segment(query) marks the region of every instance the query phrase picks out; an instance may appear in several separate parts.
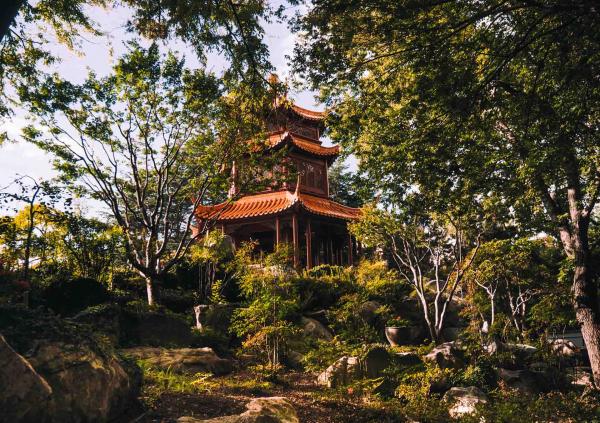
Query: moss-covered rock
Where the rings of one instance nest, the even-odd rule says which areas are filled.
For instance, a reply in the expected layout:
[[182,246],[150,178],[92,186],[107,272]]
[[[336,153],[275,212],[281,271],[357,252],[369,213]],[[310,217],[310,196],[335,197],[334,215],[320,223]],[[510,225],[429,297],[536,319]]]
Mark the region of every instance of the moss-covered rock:
[[28,362],[38,375],[50,386],[52,393],[47,403],[29,404],[34,407],[42,407],[40,422],[101,422],[117,418],[135,408],[141,380],[139,370],[117,354],[111,345],[94,334],[90,327],[57,317],[40,310],[32,310],[21,307],[1,306],[0,311],[0,330],[9,345]]

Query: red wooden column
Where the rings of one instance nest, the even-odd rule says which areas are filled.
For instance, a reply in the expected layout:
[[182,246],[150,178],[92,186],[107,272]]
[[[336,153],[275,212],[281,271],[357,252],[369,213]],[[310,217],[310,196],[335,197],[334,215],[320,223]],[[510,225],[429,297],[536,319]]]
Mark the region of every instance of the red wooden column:
[[299,251],[298,220],[297,215],[295,212],[292,216],[292,235],[293,241],[294,263],[294,267],[299,268],[300,264]]
[[312,234],[311,221],[309,217],[306,222],[306,229],[305,233],[306,243],[306,252],[307,256],[306,258],[307,268],[309,269],[313,267],[312,246]]
[[280,221],[279,216],[275,216],[275,244],[276,246],[280,244],[281,241],[280,236]]

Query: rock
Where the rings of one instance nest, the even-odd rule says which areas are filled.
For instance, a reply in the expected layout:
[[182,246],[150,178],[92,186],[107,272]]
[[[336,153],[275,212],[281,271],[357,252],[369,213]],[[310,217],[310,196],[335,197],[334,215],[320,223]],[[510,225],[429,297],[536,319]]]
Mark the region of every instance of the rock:
[[293,350],[289,350],[286,355],[285,360],[286,358],[286,364],[291,367],[296,369],[300,369],[303,365],[304,355],[298,352]]
[[363,376],[361,363],[358,357],[348,357],[346,364],[346,380],[345,384],[358,379]]
[[477,387],[472,386],[468,387],[453,387],[445,393],[443,399],[451,405],[449,411],[450,417],[457,418],[467,414],[473,414],[476,410],[476,406],[479,404],[483,404],[487,403],[489,399],[487,395]]
[[227,334],[233,312],[236,307],[234,304],[211,304],[209,305],[199,305],[194,307],[194,308],[198,307],[198,312],[196,325],[200,324],[203,327],[208,327],[220,333]]
[[423,357],[423,360],[429,362],[437,364],[441,368],[459,368],[463,366],[464,362],[460,356],[460,352],[455,347],[454,341],[448,342],[435,346],[431,352]]
[[374,379],[380,377],[385,369],[390,365],[391,357],[385,348],[377,347],[369,351],[362,360],[357,357],[342,357],[330,366],[318,376],[317,383],[331,388],[335,388],[341,386],[346,385],[352,381],[365,377]]
[[516,355],[520,360],[526,360],[532,357],[537,351],[536,347],[525,344],[508,343],[504,343],[499,341],[493,341],[484,347],[484,349],[489,355],[493,355],[499,352],[510,352]]
[[373,388],[373,394],[379,395],[383,398],[391,398],[395,395],[395,391],[398,385],[395,381],[387,377],[383,377],[379,383]]
[[588,388],[594,388],[593,377],[592,371],[590,367],[575,367],[568,373],[568,377],[572,385],[579,387]]
[[561,357],[566,357],[570,358],[576,356],[579,352],[579,350],[573,342],[569,340],[565,339],[554,339],[549,342],[551,351],[555,354]]
[[381,304],[375,301],[366,301],[359,306],[357,312],[360,317],[365,320],[368,324],[372,325],[376,323],[377,319],[377,312],[382,306]]
[[530,370],[513,370],[498,368],[497,373],[498,376],[508,388],[513,389],[526,394],[537,394],[542,392],[543,388],[547,388],[546,381],[542,372],[538,372]]
[[25,421],[44,421],[43,416],[50,402],[52,390],[47,381],[36,372],[29,362],[11,348],[6,342],[4,337],[0,335],[0,385],[2,389],[0,393],[0,410],[3,410],[0,421],[12,422]]
[[[0,307],[0,328],[11,347],[29,363],[29,370],[23,376],[22,383],[35,376],[31,369],[52,389],[49,401],[41,403],[35,407],[43,407],[44,418],[36,421],[69,423],[110,421],[120,418],[134,410],[138,404],[137,399],[141,383],[141,373],[137,367],[121,359],[108,344],[90,332],[89,327],[80,325],[37,310],[22,309],[11,307]],[[38,379],[38,385],[44,383]]]
[[305,335],[318,339],[329,341],[333,340],[333,335],[330,330],[317,320],[312,318],[302,316],[301,320],[301,324],[303,327],[303,331]]
[[368,378],[375,378],[380,377],[385,369],[388,368],[391,362],[391,358],[390,355],[386,349],[382,347],[376,347],[368,351],[362,359],[362,363],[364,371],[364,375]]
[[428,394],[437,394],[439,395],[443,394],[451,388],[451,385],[447,377],[442,377],[441,379],[432,381],[429,384],[428,390]]
[[169,369],[175,372],[201,373],[208,372],[218,375],[222,375],[230,373],[233,367],[231,360],[221,358],[210,348],[184,348],[174,349],[151,347],[135,347],[121,350],[123,353],[132,357],[145,360],[151,364],[164,369]]
[[191,417],[180,417],[176,423],[299,423],[299,420],[293,407],[287,399],[283,397],[265,397],[263,398],[256,398],[252,400],[246,405],[247,411],[239,415],[227,416],[204,420]]
[[347,356],[343,356],[330,366],[318,376],[317,381],[318,384],[326,386],[329,388],[333,388],[344,385],[348,382],[347,377],[347,370],[348,358]]
[[319,375],[317,379],[318,384],[326,386],[330,388],[334,388],[348,384],[353,380],[359,379],[362,375],[362,369],[358,357],[350,357],[344,356],[339,359]]
[[411,366],[416,365],[422,363],[422,359],[414,352],[401,352],[393,354],[393,359],[398,365],[405,366]]
[[117,304],[104,304],[102,305],[88,308],[77,314],[73,319],[78,322],[91,325],[94,329],[94,331],[105,336],[107,340],[115,346],[119,345],[121,341],[121,330],[122,310]]

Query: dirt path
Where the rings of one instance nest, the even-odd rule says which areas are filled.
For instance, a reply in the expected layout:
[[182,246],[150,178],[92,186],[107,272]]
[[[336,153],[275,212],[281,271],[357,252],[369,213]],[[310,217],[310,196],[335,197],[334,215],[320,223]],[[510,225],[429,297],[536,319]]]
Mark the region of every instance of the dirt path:
[[333,395],[314,383],[315,375],[295,372],[286,374],[282,377],[282,381],[266,389],[250,387],[254,376],[248,373],[237,373],[216,380],[223,382],[209,392],[191,394],[187,393],[167,392],[161,394],[146,414],[135,423],[170,423],[182,416],[193,416],[199,418],[211,418],[242,413],[245,409],[245,404],[253,398],[268,396],[282,396],[288,398],[295,408],[302,423],[357,423],[366,422],[389,423],[402,421],[395,413],[375,404],[365,403],[362,399],[349,394]]

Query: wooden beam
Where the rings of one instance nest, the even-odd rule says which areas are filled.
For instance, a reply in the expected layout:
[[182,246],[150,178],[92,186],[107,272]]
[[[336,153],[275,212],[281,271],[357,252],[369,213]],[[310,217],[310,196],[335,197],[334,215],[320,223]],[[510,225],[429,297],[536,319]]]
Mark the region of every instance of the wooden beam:
[[293,241],[294,263],[294,267],[299,268],[300,266],[299,247],[298,220],[297,215],[295,212],[292,216],[292,235]]
[[306,225],[305,237],[306,239],[306,252],[307,256],[306,260],[307,268],[309,269],[313,267],[312,246],[312,233],[311,222],[310,218],[307,218]]

